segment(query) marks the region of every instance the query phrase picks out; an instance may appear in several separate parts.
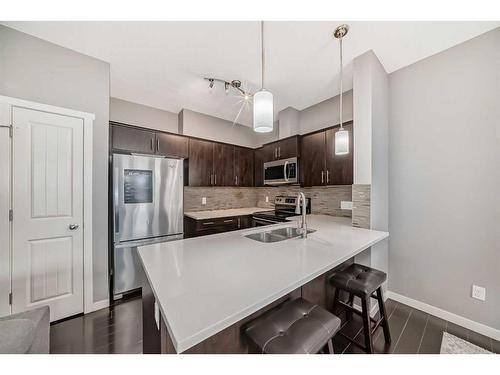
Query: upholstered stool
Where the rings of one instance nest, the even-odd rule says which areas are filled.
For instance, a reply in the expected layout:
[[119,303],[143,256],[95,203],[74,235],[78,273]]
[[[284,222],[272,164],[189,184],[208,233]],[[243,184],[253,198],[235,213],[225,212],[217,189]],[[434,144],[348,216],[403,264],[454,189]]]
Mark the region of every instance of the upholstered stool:
[[266,317],[256,319],[246,330],[246,334],[250,340],[255,352],[270,354],[307,354],[320,352],[324,347],[328,345],[328,352],[333,354],[332,338],[340,327],[340,319],[321,307],[301,298],[286,302],[283,307]]
[[[340,305],[347,309],[346,313],[348,322],[352,317],[352,312],[362,316],[365,347],[362,346],[351,338],[341,333],[345,337],[353,343],[361,347],[368,353],[373,353],[372,335],[381,324],[382,326],[386,343],[390,343],[391,339],[385,305],[382,294],[382,285],[385,281],[387,277],[384,272],[365,266],[357,264],[353,264],[346,269],[335,273],[329,279],[331,285],[336,288],[334,296],[333,307],[333,312],[335,312],[337,307]],[[380,315],[380,319],[376,320],[370,316],[370,308],[369,304],[370,298],[375,298],[378,302]],[[360,311],[353,307],[354,295],[361,299],[362,310]],[[346,291],[349,295],[348,303],[339,301],[340,291]]]

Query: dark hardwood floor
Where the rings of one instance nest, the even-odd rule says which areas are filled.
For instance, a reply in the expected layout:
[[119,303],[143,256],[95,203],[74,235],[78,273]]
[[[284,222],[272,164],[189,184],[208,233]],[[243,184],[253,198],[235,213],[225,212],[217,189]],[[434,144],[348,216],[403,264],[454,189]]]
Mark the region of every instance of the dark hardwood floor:
[[[133,354],[142,352],[142,306],[140,297],[123,301],[111,307],[51,325],[51,353],[72,353]],[[373,338],[375,353],[438,354],[440,349],[442,332],[446,331],[471,342],[490,351],[500,354],[500,342],[494,340],[469,330],[410,307],[389,299],[386,304],[392,338],[390,346],[385,344],[382,329],[378,329]],[[342,331],[362,343],[363,338],[361,318],[355,314],[350,322],[346,323],[344,313],[338,313],[343,322]],[[334,348],[336,353],[363,353],[363,351],[338,334],[334,339]]]
[[80,316],[51,325],[50,334],[50,353],[59,354],[87,354],[91,353],[100,354],[131,354],[142,353],[142,302],[140,296],[132,299],[122,301],[109,308],[103,309],[86,315]]

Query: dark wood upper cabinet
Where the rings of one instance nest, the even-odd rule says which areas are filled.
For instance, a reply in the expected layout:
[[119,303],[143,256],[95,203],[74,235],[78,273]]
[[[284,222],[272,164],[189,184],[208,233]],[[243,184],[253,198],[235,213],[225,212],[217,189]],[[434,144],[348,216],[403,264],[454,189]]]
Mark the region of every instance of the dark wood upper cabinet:
[[263,168],[265,149],[262,147],[257,149],[254,152],[254,186],[259,187],[263,186]]
[[234,161],[234,146],[225,144],[217,143],[213,143],[213,175],[214,173],[213,185],[218,186],[235,186]]
[[263,161],[266,162],[276,160],[285,159],[293,157],[300,157],[300,151],[299,136],[293,136],[269,144],[265,144],[262,148]]
[[326,183],[329,185],[351,185],[353,182],[353,125],[352,122],[343,126],[349,133],[349,153],[345,155],[335,155],[335,133],[341,128],[337,127],[333,128],[326,131],[326,159],[327,179]]
[[278,159],[285,159],[295,157],[300,157],[299,136],[294,136],[282,140],[277,142],[278,152]]
[[234,150],[235,182],[235,186],[245,186],[250,187],[254,185],[254,150],[242,147],[235,146]]
[[156,133],[156,153],[161,155],[173,157],[184,158],[188,158],[189,154],[189,139],[186,137],[173,134],[163,133]]
[[115,150],[119,150],[131,152],[151,154],[155,154],[155,132],[131,127],[112,125],[112,148]]
[[317,186],[325,184],[326,167],[325,154],[326,143],[325,132],[323,131],[302,136],[301,139],[301,158],[300,173],[303,186]]
[[211,186],[213,183],[213,165],[214,157],[213,142],[194,139],[189,139],[189,146],[189,186]]

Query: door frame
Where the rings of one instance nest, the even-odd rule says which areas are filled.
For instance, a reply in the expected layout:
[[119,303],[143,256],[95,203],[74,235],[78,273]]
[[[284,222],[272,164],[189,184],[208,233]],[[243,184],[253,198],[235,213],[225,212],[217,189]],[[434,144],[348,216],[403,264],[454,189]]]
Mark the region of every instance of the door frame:
[[[93,233],[92,220],[92,199],[93,191],[92,187],[93,157],[93,123],[95,119],[95,114],[39,103],[0,95],[0,126],[12,128],[12,120],[13,108],[22,108],[34,110],[82,119],[84,124],[83,131],[83,165],[83,242],[83,269],[84,299],[83,303],[84,309],[84,313],[88,313],[104,307],[101,301],[94,303],[93,298],[93,267],[92,254],[93,250],[92,237]],[[12,222],[9,222],[9,239],[8,254],[0,254],[0,258],[4,258],[8,259],[9,269],[9,275],[5,278],[10,280],[9,291],[12,292],[12,282],[11,278],[12,266]],[[10,148],[10,178],[9,185],[12,189],[12,173],[13,169],[12,158],[12,131],[11,129]],[[12,209],[12,193],[10,188],[9,195],[9,209]],[[0,212],[0,215],[4,216],[8,218],[9,212]],[[4,278],[7,275],[2,275],[2,270],[0,270],[0,278]],[[12,312],[12,307],[9,303],[8,310]],[[1,204],[0,211],[5,209]],[[0,285],[0,291],[4,287]]]

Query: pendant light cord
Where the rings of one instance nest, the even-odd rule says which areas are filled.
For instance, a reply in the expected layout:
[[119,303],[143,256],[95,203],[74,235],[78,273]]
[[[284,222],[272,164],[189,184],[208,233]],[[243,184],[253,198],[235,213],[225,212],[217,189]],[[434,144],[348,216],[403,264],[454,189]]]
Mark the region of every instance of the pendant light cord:
[[264,40],[264,21],[261,21],[261,61],[262,67],[261,71],[262,75],[261,80],[261,86],[262,90],[264,88],[265,70],[265,59]]
[[340,115],[340,130],[343,130],[343,118],[342,114],[343,110],[343,58],[342,37],[339,38],[340,48],[340,112],[339,117]]

